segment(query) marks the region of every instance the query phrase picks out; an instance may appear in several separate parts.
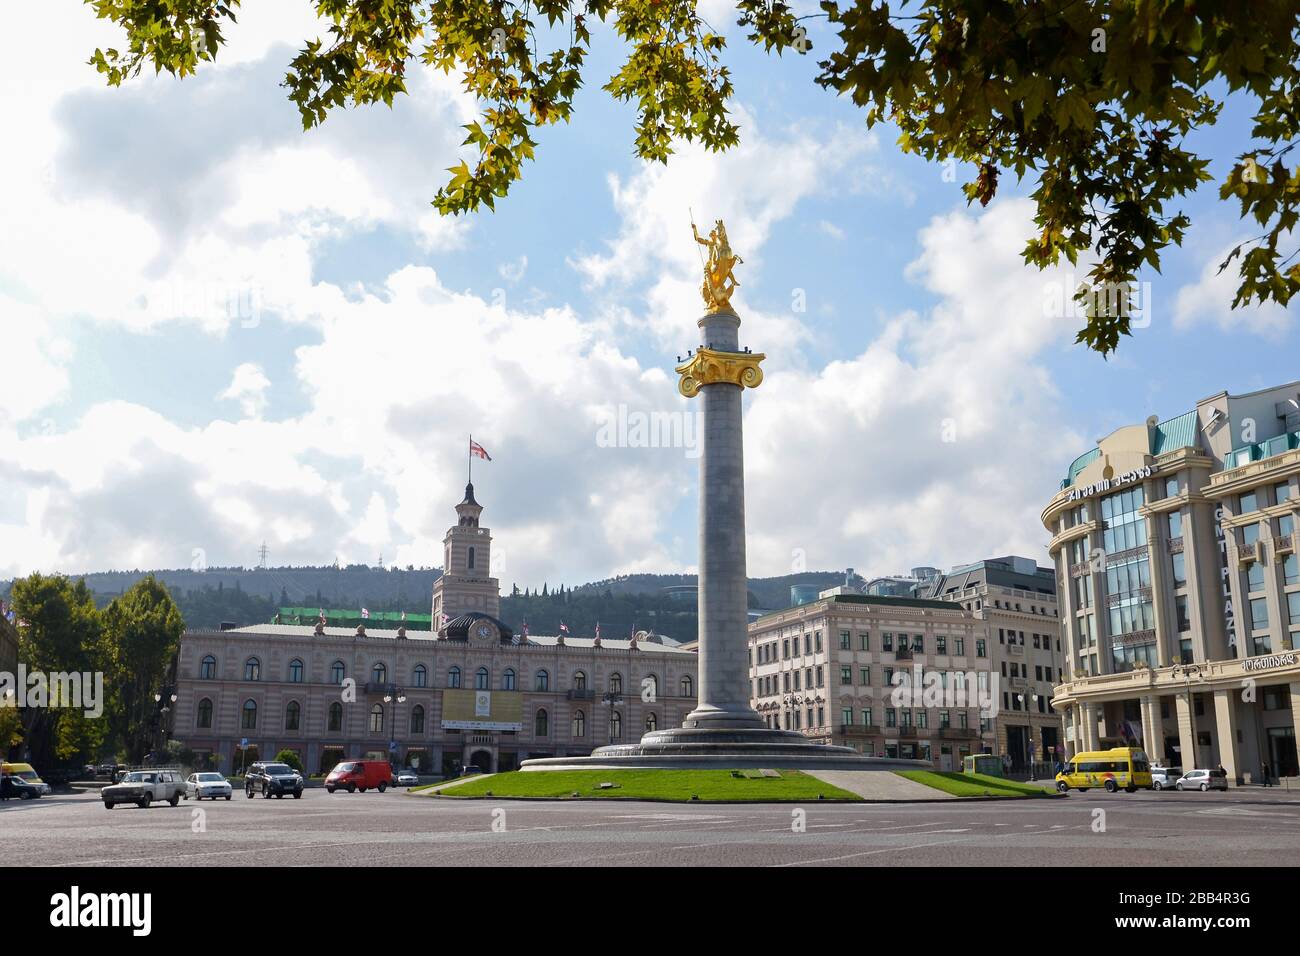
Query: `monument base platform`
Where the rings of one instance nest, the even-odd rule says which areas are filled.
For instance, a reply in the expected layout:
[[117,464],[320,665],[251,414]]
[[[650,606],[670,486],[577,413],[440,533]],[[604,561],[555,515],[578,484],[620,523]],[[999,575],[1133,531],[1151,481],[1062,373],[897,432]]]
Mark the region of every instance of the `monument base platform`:
[[694,728],[684,727],[647,733],[637,744],[611,745],[598,748],[588,756],[539,758],[522,761],[521,771],[597,769],[736,769],[879,770],[934,769],[925,761],[865,756],[852,748],[812,743],[799,733],[774,729]]

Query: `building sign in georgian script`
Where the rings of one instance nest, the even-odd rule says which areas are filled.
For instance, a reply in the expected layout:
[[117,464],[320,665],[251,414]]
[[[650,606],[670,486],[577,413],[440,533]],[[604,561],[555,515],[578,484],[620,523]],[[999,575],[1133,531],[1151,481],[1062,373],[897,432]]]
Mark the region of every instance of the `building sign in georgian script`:
[[1109,479],[1104,479],[1089,485],[1070,489],[1067,498],[1069,502],[1109,491],[1151,477],[1159,468],[1155,466],[1148,465],[1141,468],[1132,470]]
[[1243,662],[1243,668],[1248,671],[1262,670],[1277,667],[1293,665],[1296,663],[1296,656],[1292,652],[1261,657],[1246,658]]

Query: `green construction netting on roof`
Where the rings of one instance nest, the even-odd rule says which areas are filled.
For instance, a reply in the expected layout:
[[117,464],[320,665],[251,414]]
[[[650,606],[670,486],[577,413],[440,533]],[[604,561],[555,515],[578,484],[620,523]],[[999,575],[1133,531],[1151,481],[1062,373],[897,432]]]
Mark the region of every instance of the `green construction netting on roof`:
[[[373,624],[384,623],[400,624],[403,620],[402,612],[390,611],[371,611],[368,618],[363,619],[360,609],[323,609],[327,624],[334,625],[356,624],[367,621]],[[322,609],[305,607],[280,607],[278,615],[279,624],[315,624],[320,615]],[[431,625],[432,615],[406,612],[405,622],[408,626]]]

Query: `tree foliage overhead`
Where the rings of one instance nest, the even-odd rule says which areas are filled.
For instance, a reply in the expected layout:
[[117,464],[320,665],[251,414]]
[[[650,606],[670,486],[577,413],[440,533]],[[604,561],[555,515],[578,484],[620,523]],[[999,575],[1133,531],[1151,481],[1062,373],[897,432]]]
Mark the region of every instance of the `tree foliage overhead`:
[[[887,120],[900,130],[899,146],[934,161],[970,164],[975,176],[964,187],[969,200],[988,205],[1005,171],[1035,183],[1036,234],[1028,238],[1023,257],[1040,268],[1096,250],[1098,261],[1089,274],[1093,290],[1121,290],[1119,302],[1079,290],[1089,317],[1077,340],[1106,355],[1130,329],[1128,289],[1144,267],[1159,269],[1162,251],[1181,241],[1190,219],[1175,204],[1209,177],[1209,161],[1188,149],[1187,135],[1217,122],[1226,93],[1246,97],[1254,110],[1252,131],[1220,185],[1221,199],[1235,199],[1258,235],[1232,250],[1222,268],[1239,259],[1235,307],[1270,300],[1285,304],[1300,286],[1294,241],[1300,173],[1286,161],[1300,134],[1296,89],[1300,0],[915,0],[892,7],[886,2],[821,0],[820,8],[837,38],[820,63],[817,82],[865,109],[868,125]],[[494,207],[534,155],[534,130],[570,118],[596,20],[609,24],[627,48],[627,58],[602,89],[637,108],[634,149],[641,158],[666,161],[676,140],[698,141],[714,151],[735,146],[740,132],[727,113],[734,86],[722,58],[726,41],[699,17],[694,0],[315,0],[318,13],[331,24],[328,39],[309,39],[290,65],[284,84],[309,129],[338,107],[386,103],[406,90],[406,70],[415,62],[457,72],[480,103],[480,117],[466,128],[473,158],[457,164],[433,202],[444,215]],[[96,50],[91,61],[115,86],[147,65],[183,77],[216,56],[240,0],[86,0],[98,14],[126,28],[126,49]],[[807,53],[811,46],[799,18],[783,0],[737,0],[738,23],[767,51]]]

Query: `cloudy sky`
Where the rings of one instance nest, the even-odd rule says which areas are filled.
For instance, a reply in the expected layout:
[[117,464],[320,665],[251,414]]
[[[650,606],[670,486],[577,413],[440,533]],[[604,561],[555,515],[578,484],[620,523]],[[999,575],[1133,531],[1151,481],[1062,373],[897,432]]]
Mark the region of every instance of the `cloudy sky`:
[[[110,91],[85,62],[93,49],[121,39],[77,0],[48,0],[35,12],[10,11],[0,43],[0,109],[7,147],[0,153],[0,574],[255,562],[265,540],[272,564],[350,562],[434,565],[465,481],[467,433],[494,455],[474,471],[505,587],[695,567],[696,461],[691,447],[638,447],[637,418],[656,412],[690,446],[694,406],[677,396],[672,366],[697,340],[699,262],[688,224],[723,217],[739,254],[741,341],[768,355],[765,384],[745,397],[750,573],[852,567],[869,574],[1014,552],[1046,559],[1038,515],[1072,458],[1118,425],[1180,413],[1216,390],[1244,391],[1299,378],[1296,321],[1285,309],[1229,312],[1232,279],[1214,275],[1224,249],[1249,233],[1209,185],[1186,206],[1196,225],[1147,290],[1150,322],[1108,362],[1071,344],[1080,320],[1056,307],[1077,277],[1025,268],[1018,253],[1031,230],[1027,192],[1010,181],[988,209],[970,208],[943,168],[900,154],[888,127],[867,132],[859,112],[813,85],[814,57],[767,58],[729,31],[743,146],[721,158],[686,146],[664,167],[631,156],[633,112],[599,91],[620,56],[615,38],[602,30],[573,123],[541,133],[537,161],[495,214],[443,219],[429,206],[474,110],[452,76],[414,73],[409,95],[394,106],[336,115],[307,135],[278,85],[298,44],[320,31],[305,0],[248,3],[217,64],[184,81],[147,76]],[[1197,139],[1219,180],[1248,132],[1248,116],[1230,108],[1222,128]],[[734,20],[724,3],[703,6],[717,29]]]

